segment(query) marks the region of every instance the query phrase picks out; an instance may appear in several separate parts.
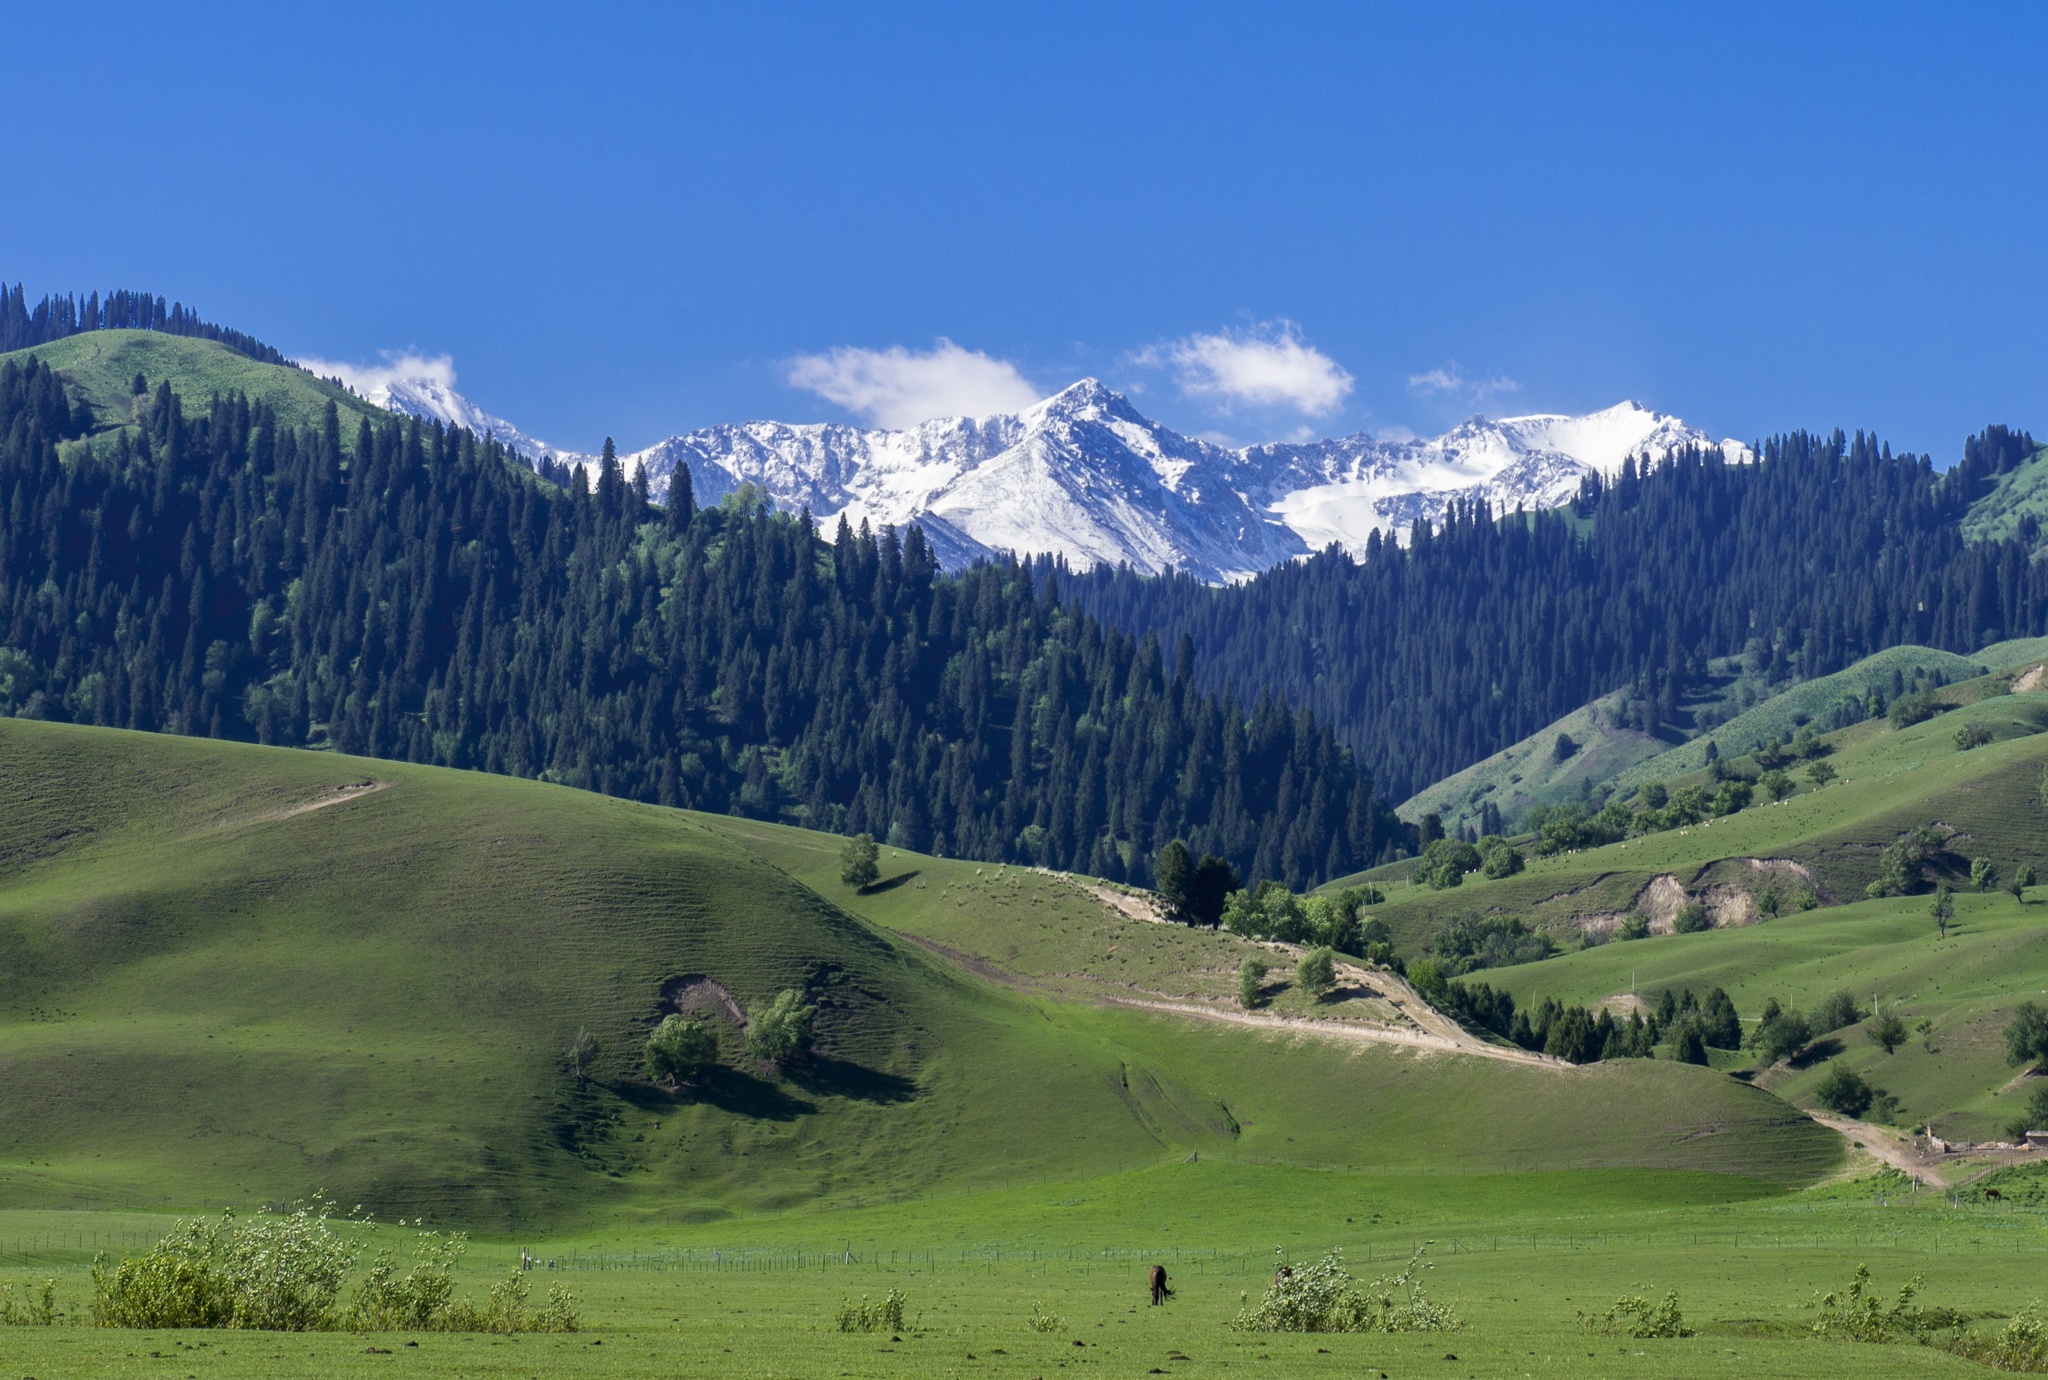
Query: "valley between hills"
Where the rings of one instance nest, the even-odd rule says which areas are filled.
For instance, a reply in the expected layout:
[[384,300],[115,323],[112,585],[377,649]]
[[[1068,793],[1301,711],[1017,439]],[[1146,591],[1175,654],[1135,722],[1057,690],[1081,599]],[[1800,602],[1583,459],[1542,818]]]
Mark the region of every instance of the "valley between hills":
[[[207,339],[88,329],[0,358],[0,608],[0,1348],[22,1375],[734,1375],[1965,1374],[2033,1303],[2048,1238],[2048,1078],[2048,673],[2030,477],[2048,458],[2024,433],[1985,433],[1946,477],[1862,441],[1777,438],[1737,465],[1689,451],[1589,481],[1543,515],[1446,511],[1442,529],[1283,566],[1233,588],[990,561],[950,574],[920,534],[824,533],[742,491],[701,507],[657,503],[615,463],[557,482],[481,436],[399,417],[312,376]],[[1298,661],[1243,681],[1262,613],[1334,667],[1363,651],[1323,634],[1387,591],[1478,553],[1530,589],[1553,557],[1635,599],[1622,555],[1687,502],[1824,492],[1822,472],[1864,484],[1862,514],[1917,514],[1911,571],[1880,541],[1793,591],[1769,633],[1729,640],[1776,551],[1761,502],[1729,527],[1749,574],[1679,552],[1706,654],[1529,597],[1474,603],[1505,646],[1524,649],[1539,608],[1590,660],[1456,702],[1396,684],[1365,706]],[[304,1328],[207,1295],[260,1230],[347,1262]],[[1334,1251],[1378,1327],[1268,1330],[1257,1319]],[[1869,1264],[1883,1299],[1925,1281],[1873,1336],[1816,1302]],[[1398,628],[1372,626],[1403,677],[1448,664]],[[1176,1293],[1149,1306],[1154,1265]]]

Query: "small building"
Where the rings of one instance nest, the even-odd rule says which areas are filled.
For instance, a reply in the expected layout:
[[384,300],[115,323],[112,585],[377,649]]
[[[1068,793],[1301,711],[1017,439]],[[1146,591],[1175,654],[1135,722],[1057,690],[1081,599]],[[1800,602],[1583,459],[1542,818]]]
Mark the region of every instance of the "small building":
[[2048,1149],[2048,1130],[2031,1130],[2025,1133],[2024,1142],[2027,1149]]

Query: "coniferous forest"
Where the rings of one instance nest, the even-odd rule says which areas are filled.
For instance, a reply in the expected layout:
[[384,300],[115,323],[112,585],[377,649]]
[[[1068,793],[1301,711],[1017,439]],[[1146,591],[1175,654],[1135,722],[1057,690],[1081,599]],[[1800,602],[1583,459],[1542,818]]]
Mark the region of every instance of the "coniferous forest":
[[148,330],[215,341],[261,362],[283,365],[291,363],[280,351],[243,332],[207,322],[181,303],[166,304],[164,297],[124,290],[110,291],[103,299],[97,291],[84,296],[46,294],[35,306],[29,307],[21,283],[10,289],[0,282],[0,353],[32,347],[87,331],[123,329]]
[[1629,721],[1651,732],[1674,724],[1683,698],[1706,676],[1708,658],[1748,652],[1774,676],[1826,674],[1885,647],[1913,642],[1965,653],[1994,640],[2048,631],[2048,571],[2030,558],[2039,534],[2027,525],[2012,540],[1965,545],[1958,523],[1968,507],[2037,449],[2031,437],[1996,426],[1967,442],[1962,460],[1945,474],[1868,436],[1792,434],[1765,442],[1755,463],[1726,463],[1718,451],[1683,453],[1641,470],[1631,461],[1611,484],[1589,479],[1571,506],[1536,514],[1456,510],[1438,527],[1419,522],[1405,547],[1375,534],[1362,561],[1333,549],[1230,588],[1100,569],[1083,575],[1041,558],[1034,573],[1109,624],[1200,649],[1191,675],[1198,686],[1259,687],[1332,725],[1394,801],[1509,745],[1592,699],[1627,686]]
[[399,418],[345,436],[332,406],[322,429],[283,429],[260,401],[220,399],[196,416],[161,382],[133,426],[80,443],[94,421],[46,366],[0,368],[0,611],[0,712],[298,745],[537,777],[648,801],[873,834],[907,848],[1143,879],[1157,849],[1177,837],[1247,873],[1302,887],[1414,845],[1329,728],[1273,698],[1197,692],[1187,677],[1200,658],[1181,648],[1171,674],[1156,640],[1107,629],[1010,564],[942,576],[922,534],[838,530],[831,540],[750,495],[698,512],[683,473],[665,510],[607,459],[594,485],[554,486],[471,433]]
[[[1570,506],[1537,514],[1459,508],[1400,543],[1376,535],[1359,561],[1333,549],[1230,588],[1036,560],[942,575],[922,532],[837,531],[830,540],[751,495],[699,513],[679,470],[674,504],[658,508],[609,461],[594,484],[556,464],[536,475],[490,441],[406,419],[301,432],[280,426],[260,400],[220,399],[196,416],[160,381],[137,425],[106,434],[49,369],[30,364],[0,378],[0,597],[5,597],[0,712],[317,747],[550,779],[638,799],[863,833],[931,852],[1042,864],[1144,882],[1158,849],[1174,837],[1231,862],[1244,877],[1305,886],[1414,849],[1419,841],[1385,806],[1621,686],[1626,721],[1651,732],[1673,728],[1712,658],[1740,652],[1772,678],[1826,674],[1883,647],[1914,641],[1958,651],[2048,628],[2048,586],[2031,521],[2008,540],[1965,544],[1961,516],[2037,448],[2026,434],[1989,427],[1946,475],[1863,434],[1772,438],[1751,465],[1696,451],[1586,482]],[[19,288],[0,290],[0,350],[118,326],[201,336],[275,363],[277,350],[143,293],[46,298],[31,309]]]

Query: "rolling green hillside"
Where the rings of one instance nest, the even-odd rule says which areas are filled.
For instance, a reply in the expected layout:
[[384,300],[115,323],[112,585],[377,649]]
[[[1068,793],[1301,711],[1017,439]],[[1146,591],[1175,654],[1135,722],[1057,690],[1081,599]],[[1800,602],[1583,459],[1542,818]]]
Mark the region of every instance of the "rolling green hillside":
[[[1485,975],[1527,1001],[1550,996],[1569,1003],[1596,1003],[1631,992],[1653,997],[1665,988],[1726,989],[1742,1014],[1753,1017],[1768,998],[1811,1012],[1831,992],[1849,990],[1868,1012],[1878,1000],[1912,1026],[1931,1020],[1933,1029],[1889,1054],[1873,1039],[1868,1021],[1833,1034],[1797,1065],[1765,1073],[1760,1083],[1806,1106],[1836,1052],[1872,1083],[1898,1095],[1910,1125],[1930,1124],[1946,1139],[1977,1141],[2003,1138],[2005,1124],[2023,1108],[2031,1088],[2022,1088],[2004,1057],[2003,1031],[2019,1001],[2048,997],[2048,896],[2021,905],[1997,892],[1957,897],[1957,921],[1946,939],[1938,938],[1925,896],[1869,901],[1779,919],[1762,925],[1620,943]],[[1723,1067],[1749,1068],[1756,1058],[1746,1054],[1716,1058]]]
[[2000,475],[1991,491],[1976,501],[1962,520],[1962,531],[1965,539],[1974,542],[2007,540],[2019,536],[2022,528],[2029,520],[2038,525],[2048,520],[2048,447],[2044,447],[2016,468]]
[[[1618,692],[1567,714],[1514,745],[1420,791],[1397,808],[1410,821],[1438,812],[1447,829],[1478,825],[1483,805],[1492,804],[1512,830],[1535,804],[1573,804],[1600,790],[1627,790],[1651,781],[1664,781],[1706,768],[1709,742],[1722,757],[1741,756],[1757,744],[1785,741],[1800,727],[1822,720],[1845,700],[1865,701],[1872,688],[1889,695],[1896,675],[1907,688],[1923,678],[1953,683],[2048,655],[2048,639],[2026,639],[1994,644],[1966,657],[1936,649],[1909,645],[1886,649],[1838,672],[1771,691],[1738,678],[1731,688],[1742,696],[1731,703],[1700,703],[1692,711],[1731,715],[1678,744],[1620,723]],[[1766,697],[1752,704],[1748,698],[1761,691]]]
[[[1886,1056],[1859,1027],[1836,1038],[1850,1064],[1900,1097],[1909,1115],[1955,1139],[1991,1139],[2018,1109],[2000,1034],[2015,1004],[2048,993],[2048,896],[2034,895],[2024,907],[2002,892],[1971,895],[1970,862],[1988,857],[2008,879],[2023,862],[2048,878],[2048,808],[2041,791],[2048,755],[2048,693],[2011,693],[2013,670],[1941,690],[1950,712],[1901,730],[1874,719],[1826,737],[1837,781],[1699,825],[1549,858],[1532,858],[1523,874],[1491,882],[1473,873],[1461,887],[1441,891],[1395,883],[1379,911],[1409,955],[1428,953],[1439,931],[1459,916],[1512,916],[1551,934],[1567,952],[1542,962],[1483,970],[1472,977],[1511,992],[1522,1006],[1548,998],[1579,1005],[1688,985],[1698,993],[1722,985],[1751,1017],[1768,997],[1809,1008],[1826,994],[1846,987],[1867,1006],[1880,996],[1912,1022],[1932,1020],[1934,1038]],[[1866,900],[1885,848],[1919,830],[1931,842],[1918,894]],[[1717,924],[1711,932],[1604,943],[1625,915],[1640,913],[1665,930],[1676,908],[1689,898],[1707,902]],[[1767,1073],[1759,1083],[1804,1102],[1818,1082],[1831,1045],[1799,1067]],[[1960,927],[1940,941],[1929,917],[1929,892],[1943,882],[1957,889]],[[2028,670],[2034,644],[2008,644],[1995,657]],[[1957,733],[1971,725],[1989,729],[1990,742],[1965,751]],[[1716,1058],[1720,1066],[1747,1067],[1749,1058]],[[1799,914],[1802,891],[1819,907]],[[1767,893],[1780,913],[1768,919]]]
[[1966,657],[1932,648],[1908,645],[1885,649],[1837,673],[1794,684],[1688,742],[1632,764],[1609,779],[1610,787],[1625,790],[1650,781],[1664,781],[1705,768],[1707,747],[1710,741],[1721,756],[1731,758],[1751,751],[1757,745],[1787,741],[1797,729],[1820,719],[1844,701],[1866,701],[1873,688],[1889,697],[1895,676],[1909,688],[1920,677],[1954,683],[1977,677],[2005,665],[2004,654],[1994,647]]
[[1403,802],[1396,810],[1405,820],[1416,821],[1431,812],[1439,814],[1447,829],[1455,831],[1460,825],[1478,826],[1483,806],[1493,804],[1511,829],[1535,804],[1575,802],[1581,799],[1581,789],[1602,785],[1639,761],[1665,753],[1671,746],[1667,740],[1617,722],[1618,695],[1610,695],[1571,712],[1510,747],[1432,785]]
[[92,404],[98,422],[107,429],[128,423],[132,415],[134,376],[142,374],[151,392],[167,380],[189,411],[203,409],[212,396],[239,393],[269,402],[282,424],[297,427],[319,427],[328,401],[335,403],[344,419],[344,444],[353,444],[356,417],[385,418],[389,414],[304,370],[263,363],[213,341],[141,330],[108,330],[83,333],[0,357],[0,363],[34,356],[61,373],[69,385]]
[[[1822,789],[1801,778],[1794,796],[1780,804],[1763,803],[1703,824],[1546,858],[1531,856],[1525,872],[1496,881],[1470,873],[1459,887],[1441,891],[1393,881],[1382,915],[1406,942],[1422,948],[1447,917],[1464,912],[1519,914],[1574,935],[1585,923],[1612,923],[1660,875],[1690,890],[1724,886],[1751,896],[1772,885],[1786,893],[1811,884],[1825,901],[1858,898],[1877,874],[1879,853],[1909,829],[1934,827],[1950,841],[1931,859],[1932,879],[1965,883],[1969,857],[1991,855],[2007,866],[2024,860],[2048,876],[2048,813],[2038,791],[2048,755],[2048,688],[2009,694],[2007,676],[1953,684],[1939,696],[1961,707],[1900,731],[1874,720],[1823,737],[1838,780]],[[1959,752],[1955,734],[1973,723],[1991,731],[1989,745]],[[1360,874],[1328,883],[1324,891],[1340,890],[1374,874]],[[1698,772],[1670,779],[1673,787],[1709,779]],[[1753,868],[1750,859],[1787,866]]]
[[[613,1218],[675,1222],[1094,1175],[1188,1156],[1386,1169],[1647,1166],[1725,1170],[1780,1183],[1805,1182],[1834,1162],[1836,1141],[1774,1098],[1698,1069],[1640,1063],[1575,1070],[1254,1030],[1043,993],[979,968],[1054,904],[1040,873],[1009,897],[964,895],[974,865],[904,856],[873,895],[854,899],[835,881],[837,840],[492,776],[210,741],[0,720],[0,1099],[0,1206],[168,1207],[297,1197],[318,1189],[388,1214],[492,1225]],[[819,1002],[819,1061],[787,1078],[745,1064],[737,1027],[725,1026],[726,1068],[698,1096],[670,1099],[636,1076],[637,1046],[680,980],[709,979],[744,1006],[800,984]],[[582,1027],[602,1043],[590,1087],[564,1073],[560,1053]],[[1102,961],[1078,946],[1040,966],[1083,969]],[[1147,940],[1186,932],[1123,916]]]

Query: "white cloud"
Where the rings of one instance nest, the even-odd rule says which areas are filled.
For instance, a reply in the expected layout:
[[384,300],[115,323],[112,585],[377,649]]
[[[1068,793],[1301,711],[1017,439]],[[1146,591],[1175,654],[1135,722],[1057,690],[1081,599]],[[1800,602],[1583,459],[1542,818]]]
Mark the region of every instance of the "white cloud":
[[1011,364],[940,338],[930,351],[915,352],[896,345],[885,350],[840,347],[821,354],[799,356],[791,362],[786,379],[791,386],[814,393],[881,427],[900,430],[937,417],[987,415],[1019,411],[1041,400],[1042,394]]
[[1282,320],[1247,332],[1200,334],[1141,352],[1138,363],[1172,366],[1179,387],[1190,396],[1216,399],[1224,405],[1284,406],[1314,417],[1333,412],[1353,388],[1353,378],[1331,358],[1301,340],[1297,326]]
[[309,371],[322,378],[337,378],[359,396],[377,406],[390,406],[392,385],[404,382],[425,383],[444,393],[453,393],[457,379],[451,355],[425,356],[409,352],[383,351],[381,365],[357,365],[302,357],[299,362]]
[[1478,401],[1519,391],[1518,381],[1497,374],[1490,378],[1476,379],[1467,376],[1459,365],[1454,361],[1442,366],[1409,376],[1408,383],[1412,390],[1426,395],[1445,396]]

